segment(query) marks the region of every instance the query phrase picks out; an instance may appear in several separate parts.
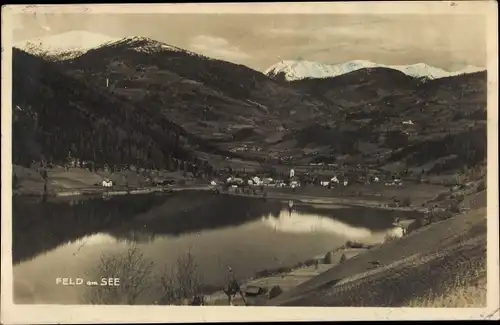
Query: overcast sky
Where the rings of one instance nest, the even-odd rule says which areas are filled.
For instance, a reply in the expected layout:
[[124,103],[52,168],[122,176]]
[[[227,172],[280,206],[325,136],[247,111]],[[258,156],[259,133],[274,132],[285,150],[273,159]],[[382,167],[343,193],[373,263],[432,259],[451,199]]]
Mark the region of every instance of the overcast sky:
[[421,62],[449,70],[461,69],[466,65],[486,66],[486,23],[483,16],[463,15],[414,15],[304,14],[279,15],[275,14],[109,14],[23,14],[17,19],[13,33],[13,42],[75,30],[84,30],[114,37],[144,36],[209,56],[245,65],[262,72],[277,61],[302,59],[334,64],[359,59],[385,64],[412,64]]

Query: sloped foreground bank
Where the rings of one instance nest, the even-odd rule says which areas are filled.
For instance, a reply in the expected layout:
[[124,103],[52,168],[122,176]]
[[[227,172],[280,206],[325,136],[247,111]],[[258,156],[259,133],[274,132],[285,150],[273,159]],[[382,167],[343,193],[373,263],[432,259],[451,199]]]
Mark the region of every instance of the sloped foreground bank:
[[399,307],[403,306],[442,307],[486,307],[486,209],[482,208],[421,228],[398,240],[388,242],[336,265],[327,271],[268,301],[267,304],[273,306],[356,306]]

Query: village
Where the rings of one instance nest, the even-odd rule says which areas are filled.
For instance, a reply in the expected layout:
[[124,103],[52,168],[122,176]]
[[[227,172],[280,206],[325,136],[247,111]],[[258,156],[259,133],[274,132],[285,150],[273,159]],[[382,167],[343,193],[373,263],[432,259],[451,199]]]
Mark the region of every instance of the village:
[[[369,166],[340,164],[319,162],[320,163],[310,163],[305,166],[297,166],[298,168],[283,166],[278,171],[278,166],[267,168],[263,166],[253,170],[232,168],[228,167],[218,169],[215,173],[215,177],[209,181],[209,185],[222,187],[234,192],[238,189],[253,187],[260,187],[289,188],[293,190],[300,187],[311,186],[319,186],[329,188],[345,188],[355,183],[369,185],[383,182],[385,186],[403,186],[403,176],[407,180],[417,181],[421,179],[421,175],[416,177],[411,171],[406,170],[402,173],[394,173],[378,170],[374,170]],[[144,186],[177,186],[179,181],[167,176],[160,177],[161,172],[129,166],[125,169],[144,175]],[[187,168],[182,168],[184,178],[190,178],[193,183],[206,182],[206,175],[198,175],[193,172],[187,172]],[[87,167],[88,162],[80,162],[76,159],[71,159],[64,167],[65,171],[81,169],[77,166]],[[112,188],[118,185],[109,177],[103,177],[99,184],[93,184],[105,188]],[[105,164],[102,168],[102,172],[113,174],[119,170],[113,170]],[[39,170],[43,172],[46,168],[40,166]]]
[[317,175],[317,173],[305,172],[298,174],[294,168],[290,168],[287,177],[282,173],[276,178],[270,177],[269,173],[245,173],[244,177],[237,173],[233,174],[227,173],[225,179],[219,180],[212,180],[209,185],[216,186],[221,186],[229,190],[238,192],[238,189],[249,188],[260,188],[262,191],[264,187],[283,188],[291,188],[294,192],[297,188],[309,186],[321,186],[329,189],[336,188],[344,188],[348,187],[353,183],[363,184],[367,185],[372,184],[379,184],[385,179],[384,186],[403,186],[403,179],[398,175],[382,175],[358,172],[340,172],[337,174],[333,171],[327,175]]

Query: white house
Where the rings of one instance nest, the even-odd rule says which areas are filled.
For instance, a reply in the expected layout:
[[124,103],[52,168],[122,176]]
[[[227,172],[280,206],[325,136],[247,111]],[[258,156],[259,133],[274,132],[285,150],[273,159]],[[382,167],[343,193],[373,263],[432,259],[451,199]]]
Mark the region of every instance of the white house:
[[102,182],[102,186],[105,187],[111,187],[113,186],[113,182],[111,180],[107,181],[109,180],[103,180]]
[[326,187],[328,186],[330,182],[326,181],[322,181],[321,180],[320,185]]
[[256,176],[257,177],[253,177],[253,180],[252,178],[254,184],[256,185],[260,185],[261,183],[261,182],[260,178]]
[[403,227],[401,226],[396,226],[390,229],[389,229],[386,235],[386,239],[402,238],[404,235],[405,231]]
[[331,179],[331,182],[334,183],[339,184],[339,181],[337,177],[335,176],[334,175]]
[[412,120],[406,120],[408,121],[403,121],[402,124],[407,125],[413,125],[414,124]]
[[234,178],[232,181],[235,183],[241,184],[240,185],[244,183],[244,180],[241,178]]
[[218,184],[213,180],[210,182],[210,185],[215,186]]
[[273,179],[271,178],[266,178],[264,179],[263,180],[263,184],[267,185],[273,182]]

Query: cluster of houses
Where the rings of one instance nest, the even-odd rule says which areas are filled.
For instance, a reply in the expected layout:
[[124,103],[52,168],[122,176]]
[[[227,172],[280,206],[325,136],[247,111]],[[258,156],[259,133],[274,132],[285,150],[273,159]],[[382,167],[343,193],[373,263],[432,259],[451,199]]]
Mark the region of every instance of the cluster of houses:
[[[338,176],[334,176],[328,181],[322,181],[321,180],[320,185],[326,187],[337,187],[342,186],[346,187],[350,185],[349,179],[345,176],[342,180],[337,177]],[[379,183],[381,179],[377,176],[373,176],[371,180],[371,182],[375,183]]]
[[246,152],[250,151],[255,152],[259,152],[263,149],[261,148],[256,146],[252,146],[250,147],[245,144],[244,144],[239,147],[234,148],[230,148],[230,151],[233,152]]
[[[245,179],[231,176],[226,179],[225,184],[233,187],[248,186],[264,186],[284,188],[285,187],[295,188],[300,187],[300,181],[293,179],[291,181],[287,182],[283,180],[276,180],[272,178],[261,178],[257,176],[251,178]],[[211,181],[210,184],[213,185],[217,185],[217,181]]]
[[[265,186],[283,188],[288,187],[293,189],[301,186],[301,182],[297,178],[293,169],[291,168],[289,178],[286,180],[274,179],[270,177],[260,177],[256,176],[252,177],[244,177],[246,178],[229,176],[225,181],[219,182],[214,180],[209,183],[212,185],[225,184],[232,187],[261,186]],[[327,180],[319,180],[316,178],[312,179],[310,182],[321,186],[330,188],[335,187],[348,187],[351,183],[349,176],[334,176]],[[359,177],[355,182],[367,184],[373,183],[376,184],[383,181],[381,176],[375,175],[364,177]],[[384,186],[402,186],[403,182],[400,178],[394,177],[390,180],[384,182]]]
[[402,180],[398,178],[394,178],[393,180],[389,182],[385,182],[385,186],[402,186],[403,184]]
[[333,176],[329,181],[322,181],[321,180],[320,185],[325,187],[340,186],[341,184],[345,187],[349,186],[349,182],[347,178],[344,178],[341,183],[337,176]]
[[[342,179],[334,175],[330,180],[324,181],[320,181],[320,185],[326,187],[339,187],[341,186],[346,187],[350,185],[350,182],[347,176]],[[368,178],[363,177],[357,178],[358,183],[370,184],[372,183],[377,184],[381,182],[381,178],[378,176],[372,176]],[[393,178],[393,179],[384,183],[385,186],[403,186],[403,181],[399,178]]]

